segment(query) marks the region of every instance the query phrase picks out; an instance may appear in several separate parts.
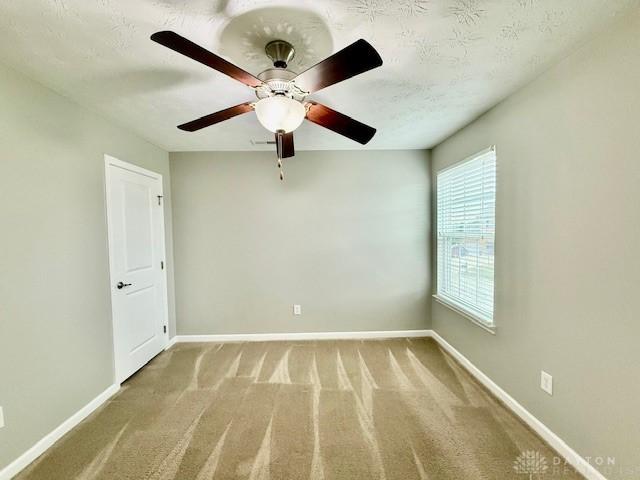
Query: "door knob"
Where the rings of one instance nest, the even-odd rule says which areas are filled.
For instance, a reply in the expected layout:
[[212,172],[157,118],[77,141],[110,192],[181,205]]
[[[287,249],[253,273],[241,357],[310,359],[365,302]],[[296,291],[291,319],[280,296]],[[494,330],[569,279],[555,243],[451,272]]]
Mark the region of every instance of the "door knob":
[[115,286],[119,289],[123,289],[121,288],[127,287],[133,285],[130,283],[124,283],[121,281]]

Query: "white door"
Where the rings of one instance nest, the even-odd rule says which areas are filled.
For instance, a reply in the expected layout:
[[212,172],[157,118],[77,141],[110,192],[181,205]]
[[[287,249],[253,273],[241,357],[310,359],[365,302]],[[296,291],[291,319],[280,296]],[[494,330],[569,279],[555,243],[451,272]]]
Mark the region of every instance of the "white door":
[[115,371],[116,381],[120,383],[130,376],[166,347],[168,340],[164,235],[164,210],[162,204],[162,176],[158,174],[106,156],[106,190],[114,344]]

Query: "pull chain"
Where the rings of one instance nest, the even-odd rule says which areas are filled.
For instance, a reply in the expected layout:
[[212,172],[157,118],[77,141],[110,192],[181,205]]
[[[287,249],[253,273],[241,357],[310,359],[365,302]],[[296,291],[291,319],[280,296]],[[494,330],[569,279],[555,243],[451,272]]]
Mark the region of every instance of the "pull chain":
[[278,167],[280,170],[280,180],[283,181],[284,181],[284,176],[282,160],[279,156],[278,158],[278,162],[277,163]]

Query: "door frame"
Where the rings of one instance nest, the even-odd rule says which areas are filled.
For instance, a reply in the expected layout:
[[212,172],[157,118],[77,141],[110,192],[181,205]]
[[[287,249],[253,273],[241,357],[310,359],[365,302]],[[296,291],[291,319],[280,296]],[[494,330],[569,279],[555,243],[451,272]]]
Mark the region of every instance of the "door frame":
[[110,183],[111,177],[111,167],[121,168],[159,180],[162,199],[162,209],[160,217],[161,239],[161,255],[164,260],[164,266],[161,277],[161,291],[163,299],[162,311],[164,324],[166,328],[163,337],[163,350],[169,346],[169,322],[167,260],[166,251],[165,210],[163,184],[163,176],[158,173],[118,159],[110,155],[104,154],[105,168],[104,186],[105,190],[105,221],[107,230],[109,267],[109,297],[111,308],[112,344],[114,380],[118,385],[125,380],[117,370],[116,351],[116,320],[113,305],[113,286],[116,280],[114,275],[115,269],[113,254],[114,244],[109,226],[109,210],[111,203]]

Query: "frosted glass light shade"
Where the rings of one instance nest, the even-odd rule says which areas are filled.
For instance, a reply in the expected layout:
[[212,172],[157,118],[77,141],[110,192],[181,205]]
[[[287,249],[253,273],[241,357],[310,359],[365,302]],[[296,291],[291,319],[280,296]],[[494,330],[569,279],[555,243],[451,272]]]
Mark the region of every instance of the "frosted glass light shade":
[[259,121],[264,127],[272,132],[283,130],[288,133],[299,127],[306,115],[306,111],[302,103],[285,96],[279,95],[268,97],[259,100],[255,105],[255,112]]

